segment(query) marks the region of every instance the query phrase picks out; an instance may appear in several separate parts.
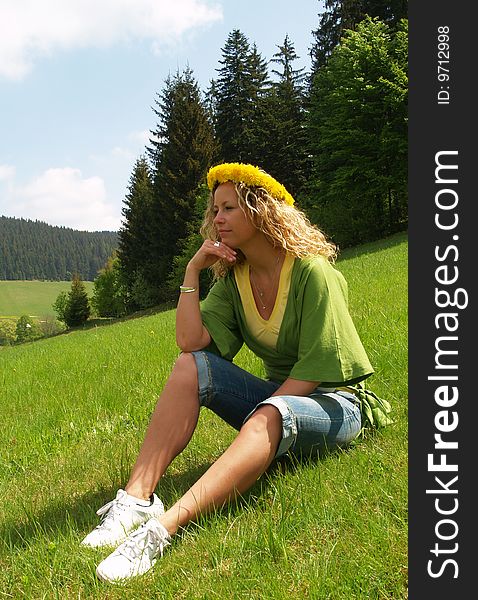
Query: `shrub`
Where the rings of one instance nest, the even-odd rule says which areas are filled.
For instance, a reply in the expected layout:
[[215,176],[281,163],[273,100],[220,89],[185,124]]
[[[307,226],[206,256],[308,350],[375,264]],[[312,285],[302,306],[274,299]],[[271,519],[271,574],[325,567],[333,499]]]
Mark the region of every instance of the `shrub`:
[[15,342],[16,334],[16,325],[14,321],[9,319],[0,319],[0,346],[9,346]]
[[92,301],[93,308],[100,317],[119,317],[125,314],[126,310],[123,295],[123,289],[119,264],[119,259],[116,257],[111,257],[107,262],[104,268],[100,270],[98,276],[94,282],[94,291]]
[[66,317],[65,317],[68,305],[68,296],[67,292],[63,291],[57,296],[55,301],[52,306],[57,315],[59,321],[66,322]]
[[58,334],[65,330],[65,325],[61,322],[53,317],[49,315],[47,315],[40,320],[38,324],[39,330],[41,331],[42,337],[50,337]]
[[42,336],[39,330],[38,325],[34,322],[32,318],[27,315],[22,315],[18,320],[16,324],[15,335],[15,339],[16,343],[22,343],[35,340]]

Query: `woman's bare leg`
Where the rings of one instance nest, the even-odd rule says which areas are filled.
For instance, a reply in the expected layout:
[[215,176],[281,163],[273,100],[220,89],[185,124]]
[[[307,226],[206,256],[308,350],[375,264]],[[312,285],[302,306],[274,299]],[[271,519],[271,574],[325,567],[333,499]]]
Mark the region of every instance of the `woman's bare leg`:
[[149,499],[161,477],[171,462],[187,445],[196,427],[199,414],[198,383],[196,363],[193,354],[185,353],[180,355],[160,397],[150,421],[141,449],[125,489],[129,494],[138,498]]
[[224,453],[207,471],[177,502],[158,519],[165,527],[171,535],[196,517],[224,504],[252,486],[255,482],[266,470],[275,456],[282,433],[282,418],[278,410],[273,405],[266,405],[259,408],[243,426],[232,444]]

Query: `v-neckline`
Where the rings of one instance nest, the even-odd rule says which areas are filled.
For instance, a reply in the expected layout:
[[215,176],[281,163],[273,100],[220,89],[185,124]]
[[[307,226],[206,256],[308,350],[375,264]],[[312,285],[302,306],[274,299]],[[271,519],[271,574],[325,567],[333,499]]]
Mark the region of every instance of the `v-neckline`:
[[247,277],[248,285],[247,290],[250,295],[255,310],[257,315],[261,321],[267,324],[271,321],[276,311],[278,303],[279,292],[282,286],[282,281],[284,269],[284,265],[286,261],[286,256],[284,256],[280,271],[276,293],[273,306],[268,318],[266,319],[262,316],[256,302],[252,285],[251,276],[251,266],[252,265],[248,264]]

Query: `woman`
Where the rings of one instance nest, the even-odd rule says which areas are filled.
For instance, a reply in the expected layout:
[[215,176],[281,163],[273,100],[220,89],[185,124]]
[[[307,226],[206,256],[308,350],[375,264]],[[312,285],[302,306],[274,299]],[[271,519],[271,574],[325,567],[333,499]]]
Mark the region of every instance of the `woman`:
[[[246,491],[265,471],[275,458],[288,452],[305,453],[326,446],[330,448],[352,441],[362,429],[360,403],[355,395],[335,388],[352,385],[370,376],[373,371],[347,309],[346,281],[332,265],[336,254],[335,246],[293,206],[294,200],[281,184],[255,166],[236,163],[218,165],[209,171],[207,181],[212,193],[201,232],[206,240],[187,265],[176,314],[176,339],[181,352],[151,418],[145,439],[125,490],[119,490],[116,498],[97,512],[104,519],[82,542],[91,547],[122,544],[97,567],[97,575],[105,581],[119,581],[148,571],[176,532],[192,520]],[[183,496],[167,511],[153,491],[170,463],[187,446],[196,426],[201,405],[206,406],[239,431],[232,445]],[[231,363],[244,342],[264,362],[267,378],[261,380]],[[201,270],[212,267],[217,280],[205,300],[199,303],[199,278]]]

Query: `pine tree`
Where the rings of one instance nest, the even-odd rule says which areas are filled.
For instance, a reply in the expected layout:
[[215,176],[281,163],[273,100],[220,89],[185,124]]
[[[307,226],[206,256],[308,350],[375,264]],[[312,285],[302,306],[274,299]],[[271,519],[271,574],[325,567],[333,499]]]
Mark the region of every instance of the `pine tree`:
[[197,187],[204,181],[207,170],[211,165],[215,150],[213,129],[198,86],[191,69],[187,68],[181,73],[167,79],[165,88],[157,101],[158,108],[155,112],[159,118],[158,128],[155,132],[156,142],[150,150],[150,156],[153,161],[153,196],[152,233],[150,241],[151,260],[144,276],[147,283],[161,301],[170,299],[170,292],[167,285],[167,279],[172,266],[173,257],[180,253],[181,240],[188,236],[188,224],[194,211]]
[[272,83],[272,88],[268,96],[268,108],[263,121],[265,145],[262,154],[263,158],[262,165],[268,172],[282,182],[293,195],[297,196],[303,187],[309,175],[309,165],[305,111],[305,82],[306,76],[303,69],[294,69],[294,63],[298,58],[293,44],[286,34],[283,45],[278,46],[279,50],[270,61],[279,67],[271,71],[278,79]]
[[249,58],[251,85],[250,93],[248,125],[246,132],[245,143],[245,147],[248,157],[247,162],[263,166],[265,153],[267,152],[270,136],[270,132],[265,128],[269,106],[268,98],[270,94],[271,84],[269,76],[267,62],[258,51],[256,44],[254,42]]
[[83,325],[88,319],[90,315],[90,307],[87,292],[83,282],[78,274],[74,274],[72,281],[70,292],[68,294],[68,301],[65,313],[65,322],[68,327],[73,327]]
[[151,265],[152,258],[151,254],[152,238],[154,234],[152,226],[153,212],[153,188],[151,172],[146,158],[142,156],[136,160],[129,184],[122,211],[123,221],[119,233],[119,244],[118,253],[119,267],[125,287],[123,299],[129,310],[134,310],[139,307],[134,302],[132,290],[138,277],[144,277]]
[[268,85],[267,65],[255,46],[251,48],[247,37],[239,30],[234,30],[229,34],[222,52],[221,68],[217,69],[218,75],[215,85],[216,134],[221,146],[221,158],[227,162],[243,162],[260,163],[264,144],[262,121],[264,109],[263,101]]
[[221,145],[217,133],[217,85],[215,80],[211,79],[208,87],[204,95],[204,108],[206,112],[207,118],[212,128],[212,144],[213,144],[211,160],[211,164],[216,164],[220,162],[221,158]]

